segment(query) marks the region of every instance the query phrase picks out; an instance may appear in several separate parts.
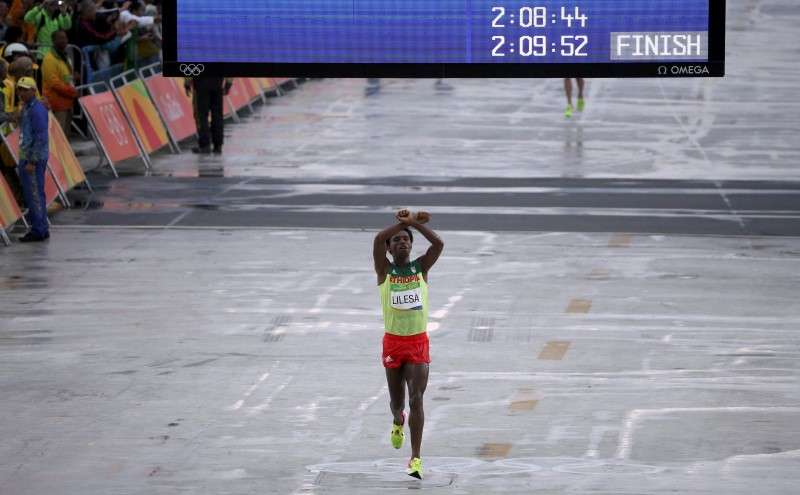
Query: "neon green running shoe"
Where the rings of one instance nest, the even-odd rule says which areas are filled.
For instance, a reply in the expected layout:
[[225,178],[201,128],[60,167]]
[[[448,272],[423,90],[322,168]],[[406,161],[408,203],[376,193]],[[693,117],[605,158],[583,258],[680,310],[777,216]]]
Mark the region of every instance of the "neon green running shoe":
[[407,472],[407,474],[413,477],[417,478],[421,480],[423,479],[422,466],[422,462],[420,458],[412,458],[409,462]]
[[564,112],[565,118],[571,118],[573,114],[574,110],[574,109],[573,105],[569,104]]
[[583,112],[585,108],[585,99],[581,98],[580,97],[577,101],[577,111],[579,112]]
[[399,425],[392,423],[392,427],[390,437],[392,446],[396,449],[400,449],[402,447],[404,440],[404,434],[403,425],[405,421],[405,413],[402,414],[403,420],[403,424]]

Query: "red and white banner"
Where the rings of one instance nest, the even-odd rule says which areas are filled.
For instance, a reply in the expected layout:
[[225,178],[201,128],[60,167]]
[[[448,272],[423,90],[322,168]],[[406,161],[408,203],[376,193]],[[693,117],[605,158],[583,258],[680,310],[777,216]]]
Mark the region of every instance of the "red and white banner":
[[261,96],[262,92],[261,87],[256,78],[245,78],[241,80],[244,82],[245,91],[250,102]]
[[230,91],[225,100],[224,115],[228,116],[242,108],[248,105],[250,100],[248,92],[248,87],[242,78],[235,78]]
[[133,157],[140,156],[140,152],[131,129],[124,116],[116,100],[111,92],[105,92],[97,94],[81,97],[79,103],[88,115],[94,125],[99,140],[106,153],[107,157],[112,165]]
[[176,141],[181,141],[196,134],[197,130],[192,103],[186,96],[182,85],[174,78],[166,78],[160,75],[155,75],[144,80],[148,90],[160,114],[165,121],[170,132]]

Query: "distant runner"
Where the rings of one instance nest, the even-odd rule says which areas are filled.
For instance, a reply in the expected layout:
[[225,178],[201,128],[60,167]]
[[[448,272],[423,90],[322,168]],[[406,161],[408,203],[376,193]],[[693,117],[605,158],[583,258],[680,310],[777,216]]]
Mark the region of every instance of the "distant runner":
[[[572,96],[573,92],[571,78],[564,78],[564,87],[568,105],[565,111],[565,118],[571,118],[575,110],[572,101]],[[585,108],[584,92],[585,82],[583,78],[576,78],[578,89],[577,111],[582,112]]]
[[[405,404],[405,390],[407,385],[410,405],[409,423],[412,452],[407,474],[422,480],[423,474],[420,450],[424,423],[423,396],[427,386],[430,360],[427,330],[428,316],[428,293],[427,274],[442,252],[444,243],[433,231],[424,225],[430,220],[430,214],[423,212],[412,213],[408,210],[400,210],[396,215],[398,223],[383,230],[376,235],[373,246],[374,266],[380,291],[385,330],[383,341],[382,361],[385,368],[390,398],[390,409],[393,416],[393,422],[390,435],[393,448],[400,449],[404,442]],[[410,262],[413,239],[412,227],[425,237],[431,244],[425,254]],[[392,255],[393,263],[386,258],[387,251]]]

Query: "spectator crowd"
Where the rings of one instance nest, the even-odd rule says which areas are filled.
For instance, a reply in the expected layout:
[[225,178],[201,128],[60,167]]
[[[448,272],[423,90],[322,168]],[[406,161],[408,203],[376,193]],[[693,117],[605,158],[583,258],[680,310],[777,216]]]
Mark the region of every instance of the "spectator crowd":
[[65,132],[69,133],[72,113],[78,96],[76,86],[90,81],[84,81],[86,74],[102,73],[102,80],[126,70],[160,61],[161,33],[161,1],[132,0],[123,2],[112,0],[0,0],[0,69],[3,110],[0,121],[6,134],[19,119],[20,101],[15,89],[17,81],[22,77],[32,77],[37,83],[37,97],[54,113]]
[[[69,136],[79,95],[77,87],[85,83],[106,80],[127,70],[159,62],[161,50],[161,0],[0,0],[0,132],[7,135],[19,126],[22,130],[19,167],[5,146],[0,146],[0,168],[20,203],[24,201],[31,215],[37,211],[38,196],[43,195],[41,170],[47,158],[42,163],[39,151],[47,149],[47,119],[40,117],[51,111],[65,133]],[[31,218],[33,225],[28,240],[42,240],[49,236],[40,219]]]

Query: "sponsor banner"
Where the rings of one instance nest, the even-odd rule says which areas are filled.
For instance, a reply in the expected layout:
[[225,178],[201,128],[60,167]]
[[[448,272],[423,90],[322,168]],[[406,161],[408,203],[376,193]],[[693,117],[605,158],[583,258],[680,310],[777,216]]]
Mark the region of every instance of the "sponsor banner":
[[224,110],[224,115],[228,116],[244,107],[248,104],[250,99],[248,96],[246,84],[244,82],[243,78],[235,78],[230,91],[224,102],[225,105]]
[[0,228],[4,229],[14,224],[22,215],[22,213],[9,186],[1,174],[0,176]]
[[49,113],[49,164],[52,170],[59,178],[59,183],[66,184],[64,191],[70,190],[80,184],[86,182],[86,176],[69,143],[60,125],[52,113]]
[[148,94],[143,82],[138,79],[117,89],[116,92],[122,104],[133,124],[134,130],[139,138],[146,152],[150,154],[168,144],[168,136],[155,107]]
[[276,88],[279,85],[275,82],[274,78],[259,78],[262,88],[264,92],[270,91]]
[[243,81],[248,99],[248,101],[253,101],[261,96],[261,90],[260,86],[258,82],[255,78],[244,78]]
[[191,100],[187,97],[182,84],[175,78],[166,78],[161,75],[155,75],[144,80],[155,104],[166,123],[169,130],[176,141],[181,141],[196,134],[197,130]]
[[139,156],[139,150],[136,144],[134,135],[121,110],[116,100],[111,92],[104,92],[98,94],[81,97],[79,100],[81,105],[91,119],[97,132],[98,137],[104,148],[112,165],[127,159]]

